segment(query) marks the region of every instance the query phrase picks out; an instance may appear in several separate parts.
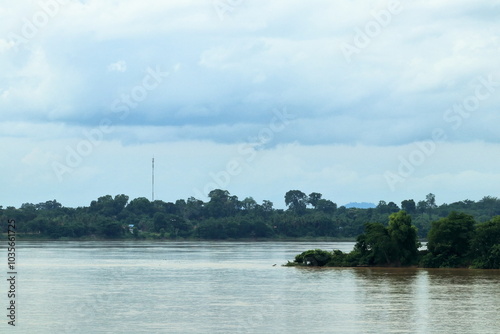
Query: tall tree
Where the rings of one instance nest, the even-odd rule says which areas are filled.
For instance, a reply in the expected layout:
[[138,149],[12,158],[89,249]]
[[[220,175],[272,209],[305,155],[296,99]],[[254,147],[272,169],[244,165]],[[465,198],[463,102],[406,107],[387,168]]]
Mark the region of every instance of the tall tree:
[[193,197],[189,197],[186,203],[185,212],[185,217],[188,219],[199,219],[204,216],[205,207],[205,203],[202,201]]
[[376,210],[380,213],[384,214],[389,212],[389,208],[386,201],[382,200],[380,200],[376,207]]
[[215,189],[208,194],[208,196],[210,199],[206,206],[207,211],[210,217],[215,217],[215,218],[227,216],[227,204],[229,200],[230,193],[227,190]]
[[423,214],[427,211],[428,207],[428,203],[425,201],[422,200],[417,203],[416,211],[422,214]]
[[475,268],[492,269],[500,269],[500,216],[496,216],[487,222],[479,224],[476,227],[475,235],[471,245],[471,253],[474,259],[473,264]]
[[241,203],[242,207],[245,211],[249,212],[255,209],[257,205],[257,202],[251,197],[246,197]]
[[397,206],[397,204],[391,201],[387,205],[388,212],[393,213],[397,212],[401,209]]
[[469,252],[472,239],[473,239],[475,222],[472,216],[462,213],[453,212],[447,217],[434,221],[428,235],[428,241],[427,245],[428,249],[435,259],[434,260],[433,266],[456,267],[467,263],[466,257]]
[[115,212],[115,214],[119,214],[126,206],[128,202],[129,198],[129,196],[122,194],[114,196],[113,205]]
[[325,213],[332,214],[336,211],[337,207],[337,204],[329,200],[321,199],[317,202],[316,206],[316,210],[317,209]]
[[272,202],[268,200],[263,200],[262,207],[263,211],[266,212],[271,212],[273,209],[273,202]]
[[492,216],[500,214],[500,201],[498,198],[490,196],[485,196],[477,203],[479,208],[487,214],[487,215]]
[[241,206],[237,196],[230,196],[230,193],[226,190],[216,189],[211,191],[208,195],[210,199],[206,206],[209,215],[214,218],[225,217],[230,216],[236,214],[239,210]]
[[308,198],[306,194],[299,190],[289,190],[285,195],[285,203],[288,207],[290,211],[292,211],[298,214],[301,214],[305,212],[308,201]]
[[394,253],[397,261],[402,265],[407,265],[415,263],[417,260],[419,243],[417,237],[417,230],[412,224],[411,216],[404,211],[398,211],[400,212],[394,213],[389,216],[388,233],[394,246]]
[[401,203],[401,209],[405,211],[410,214],[415,213],[416,209],[416,205],[414,200],[412,199],[408,200],[403,200]]
[[321,193],[313,192],[310,195],[309,193],[308,202],[308,203],[312,205],[315,208],[317,208],[317,205],[320,200],[321,200],[322,196],[322,194]]
[[131,212],[138,215],[153,215],[154,212],[152,202],[151,204],[150,200],[144,197],[140,197],[133,199],[126,207],[127,211]]
[[432,193],[428,193],[430,194],[426,195],[426,199],[425,201],[427,205],[427,209],[430,216],[437,207],[435,197],[436,196]]
[[355,251],[361,254],[360,264],[367,265],[379,265],[384,264],[388,265],[394,261],[391,255],[394,251],[394,246],[389,235],[387,228],[382,223],[365,223],[365,233],[358,236],[356,245],[355,246]]

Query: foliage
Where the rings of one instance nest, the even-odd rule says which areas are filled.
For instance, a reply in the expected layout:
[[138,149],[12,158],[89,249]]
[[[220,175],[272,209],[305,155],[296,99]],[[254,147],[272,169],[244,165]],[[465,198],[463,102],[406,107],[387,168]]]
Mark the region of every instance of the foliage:
[[392,260],[401,265],[409,265],[416,262],[418,255],[418,249],[420,245],[417,236],[417,230],[415,226],[412,226],[412,221],[411,216],[404,211],[400,211],[390,215],[389,220],[388,233],[391,240],[394,251],[394,256]]
[[307,204],[308,204],[309,200],[307,195],[301,191],[299,190],[289,190],[285,195],[285,204],[288,206],[289,210],[297,214],[301,214],[305,213]]
[[420,244],[417,240],[417,232],[415,226],[411,226],[411,216],[404,211],[400,211],[389,216],[389,223],[387,227],[380,223],[365,223],[365,232],[358,236],[356,244],[353,251],[347,254],[337,250],[330,252],[317,249],[304,252],[296,256],[295,261],[288,265],[325,266],[407,266],[419,263],[423,267],[469,267],[487,269],[500,269],[500,216],[496,216],[486,223],[476,224],[472,216],[463,213],[451,212],[448,217],[433,222],[428,237],[427,251],[418,251]]
[[412,199],[408,200],[403,200],[401,203],[401,209],[410,214],[415,213],[416,211],[416,205],[414,200]]
[[[55,199],[36,204],[24,203],[19,207],[0,207],[0,220],[16,219],[18,231],[22,237],[37,238],[87,238],[163,238],[167,239],[192,238],[214,239],[293,238],[333,238],[354,240],[358,236],[366,233],[365,224],[369,222],[382,225],[373,227],[372,233],[383,236],[377,244],[377,238],[360,239],[370,248],[358,256],[365,264],[389,262],[395,265],[409,263],[415,251],[401,252],[401,245],[410,245],[398,233],[409,233],[407,218],[411,217],[419,238],[425,238],[430,230],[432,222],[447,217],[453,210],[472,216],[480,223],[489,222],[495,215],[500,215],[500,200],[494,197],[487,196],[477,202],[469,200],[436,206],[434,194],[428,195],[416,205],[417,201],[410,199],[401,202],[401,208],[407,209],[407,217],[397,216],[403,222],[394,225],[389,216],[400,211],[395,203],[381,200],[375,208],[364,209],[341,206],[317,192],[306,194],[299,190],[290,190],[285,195],[286,211],[275,207],[271,201],[265,200],[259,203],[248,195],[241,200],[226,190],[216,189],[208,194],[208,202],[192,197],[169,202],[159,200],[151,201],[144,197],[132,199],[123,194],[102,196],[90,202],[90,206],[74,208],[65,207]],[[476,266],[491,266],[494,260],[487,260],[495,253],[493,244],[487,250],[477,249],[483,258]],[[400,251],[393,257],[383,255],[395,247]],[[6,224],[0,224],[0,232],[6,233]]]
[[451,212],[448,217],[439,219],[433,223],[428,235],[428,241],[427,246],[430,253],[425,260],[427,266],[438,267],[451,267],[466,266],[468,263],[467,255],[469,254],[471,242],[474,235],[474,228],[475,222],[473,217],[464,213]]
[[471,244],[471,255],[474,259],[473,266],[477,268],[490,269],[500,269],[500,216],[497,216],[487,222],[483,223],[477,225],[475,234]]
[[387,229],[382,223],[367,223],[365,226],[365,233],[359,236],[358,236],[355,248],[361,255],[360,260],[360,264],[365,265],[372,265],[389,264],[393,261],[392,256],[394,249]]
[[317,266],[324,266],[332,260],[332,253],[319,249],[309,250],[302,253],[296,256],[294,262],[304,265]]
[[419,243],[417,239],[417,232],[415,227],[411,225],[411,218],[405,211],[400,211],[389,216],[389,223],[387,227],[380,223],[369,223],[365,224],[365,233],[358,236],[356,244],[353,251],[347,254],[337,250],[330,252],[316,249],[307,251],[300,254],[296,257],[294,262],[299,265],[322,266],[356,266],[360,265],[367,266],[393,266],[410,265],[417,262],[419,256],[418,249]]
[[[63,238],[142,239],[146,238],[165,239],[193,238],[208,239],[275,238],[301,238],[305,237],[356,238],[356,244],[352,252],[310,250],[298,255],[292,265],[353,266],[405,266],[417,264],[424,267],[469,267],[489,269],[500,268],[500,199],[487,195],[477,202],[466,200],[449,204],[436,205],[435,195],[431,193],[417,203],[412,199],[401,201],[401,209],[393,202],[379,201],[377,207],[366,209],[341,207],[314,191],[308,195],[299,190],[290,190],[284,195],[288,210],[275,209],[272,201],[264,200],[260,205],[251,197],[246,197],[241,201],[226,190],[216,189],[209,193],[209,202],[204,202],[193,197],[173,202],[151,201],[143,196],[130,201],[128,196],[122,194],[114,196],[106,195],[92,201],[88,207],[69,208],[54,200],[38,203],[23,203],[20,208],[0,206],[0,220],[13,219],[17,220],[17,231],[20,237],[58,239]],[[428,236],[427,251],[417,251],[420,245],[417,239]],[[1,224],[0,232],[5,233],[7,224]]]
[[417,237],[417,230],[411,223],[411,216],[404,211],[400,211],[389,216],[389,223],[387,227],[380,223],[367,223],[365,226],[365,233],[358,236],[355,250],[361,255],[359,264],[368,265],[389,265],[393,266],[408,265],[416,263],[418,256],[418,251],[419,243]]

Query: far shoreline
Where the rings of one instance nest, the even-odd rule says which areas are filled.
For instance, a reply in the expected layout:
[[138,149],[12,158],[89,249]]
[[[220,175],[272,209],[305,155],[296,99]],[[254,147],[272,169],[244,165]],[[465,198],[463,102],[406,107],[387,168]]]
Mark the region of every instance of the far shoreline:
[[[163,238],[155,237],[135,238],[131,237],[119,238],[105,238],[93,237],[73,238],[63,237],[55,239],[44,236],[40,236],[21,234],[17,234],[17,241],[93,241],[150,241],[173,242],[177,242],[181,241],[186,242],[207,241],[222,242],[356,242],[355,238],[318,237],[294,237],[272,238],[236,238],[216,239],[194,238]],[[2,236],[6,237],[7,233],[2,233]]]

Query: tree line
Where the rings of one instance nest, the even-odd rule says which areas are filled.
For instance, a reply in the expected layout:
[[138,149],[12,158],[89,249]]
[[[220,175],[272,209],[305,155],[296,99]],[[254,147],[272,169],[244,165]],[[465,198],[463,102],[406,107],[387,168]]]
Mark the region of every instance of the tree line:
[[285,265],[350,267],[363,266],[417,266],[429,268],[461,268],[500,269],[500,216],[496,216],[486,222],[477,224],[472,216],[464,213],[452,212],[446,217],[432,222],[428,235],[427,249],[419,250],[421,245],[417,237],[417,228],[413,226],[411,216],[403,210],[390,215],[387,227],[380,223],[365,223],[365,232],[357,237],[357,241],[352,252],[346,253],[339,250],[327,251],[319,249],[306,251],[296,256],[294,261]]
[[[271,201],[267,200],[258,203],[251,197],[240,199],[226,190],[216,189],[208,193],[209,201],[203,201],[192,197],[169,202],[159,200],[151,201],[147,198],[141,197],[130,200],[127,195],[121,194],[114,196],[106,195],[92,201],[89,206],[73,208],[65,207],[55,199],[37,204],[25,203],[18,208],[0,206],[0,219],[16,219],[18,232],[23,237],[56,239],[63,238],[100,238],[104,239],[121,238],[200,239],[283,238],[327,238],[353,239],[364,232],[366,222],[379,222],[387,225],[387,216],[403,210],[410,216],[420,238],[425,238],[429,233],[432,222],[447,216],[453,211],[461,212],[471,215],[478,222],[485,222],[500,214],[500,200],[494,197],[487,196],[477,202],[468,200],[448,204],[436,205],[435,195],[429,194],[419,202],[412,199],[405,200],[398,204],[381,200],[374,208],[362,209],[339,206],[331,200],[323,198],[321,193],[313,192],[308,195],[300,190],[291,190],[285,193],[284,198],[286,209],[276,209]],[[6,233],[6,224],[2,224],[0,232]]]

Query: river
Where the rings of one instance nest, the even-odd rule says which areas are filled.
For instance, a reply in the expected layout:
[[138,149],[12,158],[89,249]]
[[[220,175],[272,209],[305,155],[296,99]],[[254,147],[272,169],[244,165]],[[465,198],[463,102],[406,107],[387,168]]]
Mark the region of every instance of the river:
[[[56,241],[52,242],[19,242],[17,250],[16,327],[7,325],[8,282],[2,278],[0,303],[5,314],[0,329],[2,333],[260,333],[498,333],[500,322],[500,271],[494,270],[351,268],[301,268],[280,266],[302,251],[313,248],[351,250],[354,243],[312,242],[207,242]],[[7,254],[3,247],[1,255],[6,263]]]

